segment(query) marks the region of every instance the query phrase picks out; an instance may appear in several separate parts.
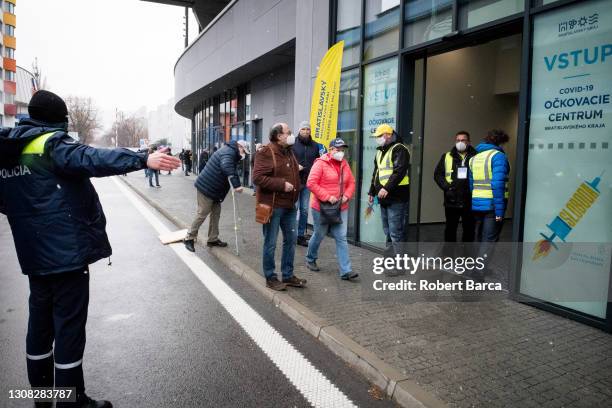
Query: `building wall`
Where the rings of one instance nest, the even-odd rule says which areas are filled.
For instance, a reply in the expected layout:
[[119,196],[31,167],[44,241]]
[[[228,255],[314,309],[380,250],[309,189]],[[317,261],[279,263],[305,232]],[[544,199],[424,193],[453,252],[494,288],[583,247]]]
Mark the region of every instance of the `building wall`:
[[319,64],[328,48],[329,34],[329,0],[299,0],[297,6],[295,19],[296,27],[295,76],[295,96],[294,109],[295,127],[303,120],[309,120],[311,99],[313,86],[318,70]]
[[207,31],[189,47],[177,62],[175,69],[175,99],[179,101],[192,93],[261,56],[295,39],[295,30],[296,0],[241,0],[236,3]]
[[251,79],[252,118],[257,119],[262,119],[261,126],[262,143],[268,143],[268,138],[269,130],[275,123],[282,122],[288,123],[290,128],[294,128],[294,65],[290,64],[255,78]]
[[[9,4],[15,6],[15,0],[5,0],[0,3],[2,3],[2,12],[3,30],[2,34],[3,40],[2,54],[3,68],[3,101],[4,105],[2,111],[4,115],[2,126],[14,127],[15,123],[15,116],[17,112],[17,108],[15,99],[16,89],[16,59],[7,57],[7,46],[16,50],[16,37],[7,34],[7,24],[16,27],[16,15],[7,11]],[[8,78],[10,74],[14,77],[12,79]]]

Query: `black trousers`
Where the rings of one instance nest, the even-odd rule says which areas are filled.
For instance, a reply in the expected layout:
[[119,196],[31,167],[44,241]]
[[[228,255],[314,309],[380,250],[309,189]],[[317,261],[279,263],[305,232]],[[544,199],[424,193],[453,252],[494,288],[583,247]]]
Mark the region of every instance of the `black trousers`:
[[29,304],[29,317],[26,341],[27,364],[28,376],[31,386],[36,387],[75,387],[78,395],[84,393],[84,384],[82,362],[86,339],[85,330],[89,299],[89,273],[86,267],[78,271],[41,276],[29,276],[30,291]]
[[445,207],[446,225],[444,234],[445,242],[457,242],[457,230],[460,219],[462,223],[462,242],[474,242],[475,224],[474,217],[471,209],[459,208]]

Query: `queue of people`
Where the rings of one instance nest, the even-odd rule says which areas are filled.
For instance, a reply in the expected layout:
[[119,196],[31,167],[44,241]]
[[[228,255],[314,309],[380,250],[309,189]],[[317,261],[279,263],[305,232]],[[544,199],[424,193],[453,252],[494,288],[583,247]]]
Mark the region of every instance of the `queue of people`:
[[[307,247],[304,262],[306,268],[314,272],[322,270],[317,263],[320,244],[328,233],[335,241],[339,275],[342,280],[353,281],[359,276],[352,269],[347,239],[349,201],[354,197],[356,181],[346,158],[348,146],[340,137],[330,141],[326,152],[311,138],[309,122],[301,122],[295,137],[287,123],[277,123],[270,129],[268,145],[259,144],[250,161],[253,172],[252,181],[256,191],[256,218],[263,226],[262,267],[267,287],[276,290],[285,290],[288,286],[302,288],[308,283],[294,274],[295,245]],[[510,170],[507,157],[501,146],[509,141],[508,135],[500,130],[491,130],[485,136],[483,142],[473,148],[469,132],[461,130],[455,134],[452,148],[442,155],[435,168],[433,179],[444,193],[443,203],[445,215],[444,242],[456,243],[458,226],[462,227],[462,241],[490,243],[499,240],[507,202],[507,185]],[[371,136],[377,146],[368,194],[369,206],[378,205],[386,242],[386,256],[393,256],[406,252],[410,187],[410,153],[399,134],[388,123],[377,127]],[[196,185],[198,192],[198,213],[185,241],[186,248],[193,252],[198,229],[207,216],[211,215],[207,246],[228,246],[218,236],[219,205],[231,187],[236,192],[242,192],[238,170],[240,159],[250,154],[247,143],[231,141],[214,154],[199,161],[207,163],[201,170]],[[280,271],[276,271],[275,255],[279,231],[283,236]],[[312,220],[313,236],[306,234],[309,216]],[[396,276],[404,271],[387,271],[387,275]],[[481,253],[491,248],[484,244],[480,246]]]

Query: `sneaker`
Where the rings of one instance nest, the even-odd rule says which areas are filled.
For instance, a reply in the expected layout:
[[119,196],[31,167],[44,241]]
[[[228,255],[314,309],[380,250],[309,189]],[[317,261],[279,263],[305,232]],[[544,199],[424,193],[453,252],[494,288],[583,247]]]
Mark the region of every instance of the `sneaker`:
[[341,275],[341,279],[344,280],[348,281],[356,279],[359,276],[358,273],[352,272],[350,272],[343,275]]
[[185,246],[187,250],[188,250],[191,252],[195,252],[194,241],[193,239],[189,240],[185,240],[184,243]]
[[154,186],[157,188],[161,188],[161,186],[159,185]]
[[309,243],[308,239],[307,239],[303,236],[298,236],[297,239],[297,245],[305,247],[308,247],[308,243]]
[[216,240],[211,242],[207,242],[207,246],[210,247],[218,246],[219,247],[227,247],[228,245],[227,243],[222,241],[219,239]]
[[275,277],[276,278],[268,279],[266,281],[266,286],[271,289],[277,291],[285,291],[286,289],[286,284],[281,282]]
[[287,285],[288,286],[303,288],[307,282],[307,280],[298,278],[296,276],[292,276],[292,277],[287,279],[283,279],[282,283]]
[[321,270],[320,269],[317,264],[316,261],[310,262],[307,261],[306,264],[306,266],[309,270],[317,272]]

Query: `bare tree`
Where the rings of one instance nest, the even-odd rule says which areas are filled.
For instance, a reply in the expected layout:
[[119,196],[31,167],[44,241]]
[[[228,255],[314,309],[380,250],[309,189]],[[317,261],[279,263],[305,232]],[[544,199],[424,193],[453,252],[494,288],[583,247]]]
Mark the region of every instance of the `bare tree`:
[[110,129],[105,132],[100,138],[100,142],[109,146],[138,147],[141,139],[148,139],[148,130],[146,122],[144,118],[140,118],[133,116],[126,117],[122,112],[118,112],[115,121]]
[[86,144],[93,143],[95,131],[101,128],[99,122],[97,109],[90,97],[70,96],[66,98],[66,103],[68,108],[69,122],[69,130],[72,131],[77,132],[81,143]]

